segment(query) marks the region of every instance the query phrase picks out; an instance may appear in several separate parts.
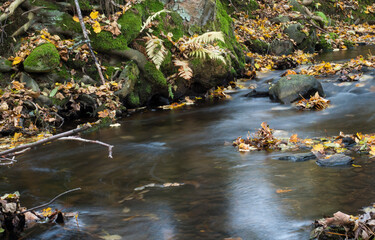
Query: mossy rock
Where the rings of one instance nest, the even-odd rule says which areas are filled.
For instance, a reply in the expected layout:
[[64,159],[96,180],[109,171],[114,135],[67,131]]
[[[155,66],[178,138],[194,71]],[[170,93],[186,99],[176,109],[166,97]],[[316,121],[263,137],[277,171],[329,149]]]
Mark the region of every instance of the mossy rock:
[[161,88],[166,88],[167,86],[167,81],[162,72],[156,68],[156,67],[153,63],[149,62],[148,61],[145,65],[145,67],[144,76],[154,85]]
[[270,49],[270,45],[262,40],[256,39],[254,40],[245,41],[245,44],[251,52],[262,54],[266,54],[268,53]]
[[298,100],[302,97],[307,99],[314,95],[317,91],[320,96],[325,96],[323,89],[321,84],[315,77],[307,75],[289,75],[288,77],[283,77],[275,84],[269,89],[269,95],[271,99],[280,102],[284,104],[288,104]]
[[324,25],[327,26],[330,24],[330,19],[322,12],[318,11],[314,13],[316,14],[314,15],[316,15],[322,18],[323,20]]
[[330,52],[334,51],[333,50],[332,44],[322,36],[321,36],[318,43],[317,43],[316,47],[315,47],[317,51]]
[[12,71],[12,63],[8,60],[2,57],[0,57],[0,72],[3,73]]
[[224,64],[221,60],[202,59],[194,58],[190,63],[190,67],[192,68],[194,75],[192,81],[194,84],[198,84],[199,88],[195,89],[198,93],[202,93],[214,87],[218,86],[223,85],[230,80],[233,76],[231,78],[231,72],[228,64]]
[[23,63],[25,72],[36,73],[43,73],[50,72],[56,68],[57,68],[60,62],[60,57],[58,52],[55,46],[51,43],[46,43],[44,44],[39,46],[34,49],[31,53],[25,60]]
[[114,94],[118,95],[121,101],[124,101],[127,96],[134,91],[134,87],[139,78],[140,71],[136,64],[133,62],[129,62],[124,68],[120,75],[118,79],[118,81],[123,82],[122,84],[122,88]]

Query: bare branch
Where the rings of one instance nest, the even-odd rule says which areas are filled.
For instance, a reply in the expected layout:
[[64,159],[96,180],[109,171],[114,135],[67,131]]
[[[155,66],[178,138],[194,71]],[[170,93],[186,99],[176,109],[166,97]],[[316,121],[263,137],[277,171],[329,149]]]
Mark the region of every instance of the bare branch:
[[42,144],[56,140],[60,138],[75,134],[82,131],[86,130],[92,126],[88,124],[85,124],[84,126],[65,132],[46,138],[33,143],[32,143],[21,145],[17,147],[0,152],[0,157],[6,157],[13,153],[29,148],[37,146]]
[[102,84],[105,84],[105,80],[100,66],[98,62],[94,52],[93,52],[89,37],[88,36],[87,32],[83,19],[81,11],[78,0],[75,0],[75,3],[77,11],[78,16],[82,30],[84,38],[86,39],[88,43],[87,44],[90,50],[90,52],[92,56],[99,74]]
[[60,195],[58,195],[48,202],[35,207],[33,207],[27,210],[20,213],[18,214],[23,214],[27,212],[42,208],[49,205],[55,201],[55,200],[64,195],[74,191],[81,190],[80,186],[79,188],[72,189],[59,194]]
[[57,139],[60,140],[72,140],[84,142],[93,143],[101,145],[108,147],[108,156],[109,158],[113,158],[112,153],[112,148],[115,146],[99,141],[95,140],[91,140],[85,139],[79,137],[73,136],[69,136],[71,137],[64,137]]
[[13,15],[14,11],[16,10],[18,6],[22,4],[25,0],[15,0],[13,3],[12,2],[8,8],[9,11],[5,13],[3,13],[0,17],[0,22],[4,21],[5,20],[10,16]]

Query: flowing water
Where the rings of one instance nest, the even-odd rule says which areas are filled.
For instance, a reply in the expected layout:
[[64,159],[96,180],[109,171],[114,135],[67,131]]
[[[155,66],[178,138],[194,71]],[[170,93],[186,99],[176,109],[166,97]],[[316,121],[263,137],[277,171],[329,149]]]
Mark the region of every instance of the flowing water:
[[[368,91],[357,91],[354,85],[338,87],[322,80],[333,106],[321,112],[300,112],[291,107],[272,102],[267,98],[247,98],[242,96],[249,90],[244,90],[232,95],[233,100],[169,111],[148,111],[135,114],[121,121],[121,127],[103,129],[83,137],[104,141],[114,145],[113,159],[107,158],[107,148],[96,145],[73,142],[55,142],[35,149],[22,156],[14,166],[1,169],[0,193],[20,190],[22,204],[29,207],[48,201],[54,196],[71,188],[82,187],[81,191],[64,196],[52,204],[53,208],[79,212],[78,223],[72,218],[65,226],[53,225],[42,225],[27,232],[26,239],[97,239],[101,236],[118,235],[125,239],[219,239],[239,237],[243,239],[308,239],[312,221],[340,210],[349,214],[357,214],[360,208],[370,205],[375,199],[374,181],[375,161],[365,156],[355,156],[355,163],[363,167],[325,168],[317,166],[313,160],[297,163],[274,160],[285,153],[254,152],[247,154],[239,153],[235,148],[227,144],[239,136],[246,136],[248,131],[255,132],[264,120],[281,134],[289,135],[297,133],[300,138],[338,135],[340,131],[347,133],[361,132],[366,133],[374,132],[375,114],[375,93]],[[282,72],[275,71],[261,76],[262,80],[278,78]],[[185,183],[184,185],[163,187],[163,183]],[[277,189],[288,189],[293,191],[278,194]],[[142,190],[137,188],[154,183]],[[327,56],[334,57],[335,52]]]

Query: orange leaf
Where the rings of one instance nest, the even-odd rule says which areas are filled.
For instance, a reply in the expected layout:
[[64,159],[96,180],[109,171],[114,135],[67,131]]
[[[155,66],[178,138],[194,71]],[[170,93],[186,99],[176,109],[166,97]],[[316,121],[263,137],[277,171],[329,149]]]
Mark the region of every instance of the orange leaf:
[[276,193],[284,193],[294,191],[291,189],[278,189],[277,188]]
[[294,134],[290,137],[289,142],[293,143],[297,143],[299,141],[298,134]]
[[78,22],[79,22],[79,18],[76,16],[74,16],[73,19],[73,21]]

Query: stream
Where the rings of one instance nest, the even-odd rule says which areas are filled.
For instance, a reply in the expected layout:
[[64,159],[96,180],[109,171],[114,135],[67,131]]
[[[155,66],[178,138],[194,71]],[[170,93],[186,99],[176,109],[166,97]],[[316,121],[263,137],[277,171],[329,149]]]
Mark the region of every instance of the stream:
[[[101,236],[118,235],[125,239],[149,240],[170,239],[222,239],[226,238],[259,239],[308,239],[313,221],[339,211],[355,215],[364,207],[374,202],[375,162],[366,155],[356,155],[354,163],[363,167],[327,168],[318,167],[314,160],[294,163],[274,159],[288,153],[279,152],[252,152],[247,154],[239,153],[230,143],[239,136],[246,136],[248,131],[255,132],[265,120],[279,134],[289,136],[296,133],[302,138],[338,135],[340,131],[347,133],[371,133],[375,131],[375,93],[368,90],[368,85],[359,90],[354,83],[339,87],[322,79],[322,84],[332,105],[324,111],[301,112],[292,107],[272,102],[267,98],[247,98],[243,96],[250,90],[242,90],[232,95],[232,99],[213,104],[206,104],[168,111],[150,110],[122,119],[120,127],[102,129],[83,137],[95,139],[114,145],[113,159],[107,158],[107,148],[95,144],[59,141],[39,147],[20,157],[14,166],[0,168],[0,190],[2,194],[18,190],[21,194],[22,205],[29,208],[48,201],[58,194],[72,188],[81,187],[81,191],[69,194],[58,199],[51,207],[70,212],[79,212],[78,223],[72,218],[64,226],[43,224],[26,232],[25,239],[97,239]],[[361,54],[365,55],[371,50],[374,54],[375,48],[366,46],[349,51],[335,52],[319,56],[319,60],[332,61],[343,60]],[[259,75],[262,81],[280,78],[281,70]],[[277,193],[278,188],[293,190],[285,193]],[[163,183],[180,183],[179,186],[164,186]],[[367,83],[373,86],[375,78]]]

